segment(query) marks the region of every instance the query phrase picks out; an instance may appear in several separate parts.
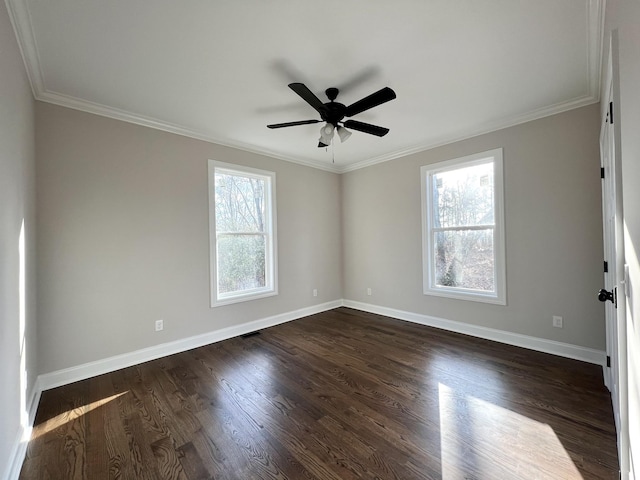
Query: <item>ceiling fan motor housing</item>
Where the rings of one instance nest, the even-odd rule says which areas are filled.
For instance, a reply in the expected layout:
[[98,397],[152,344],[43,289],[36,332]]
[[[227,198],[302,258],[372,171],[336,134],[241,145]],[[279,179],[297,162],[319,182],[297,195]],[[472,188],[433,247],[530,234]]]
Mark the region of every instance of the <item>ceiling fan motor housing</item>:
[[332,124],[337,127],[338,123],[345,117],[346,107],[344,104],[332,101],[324,104],[321,114],[322,119],[328,123]]

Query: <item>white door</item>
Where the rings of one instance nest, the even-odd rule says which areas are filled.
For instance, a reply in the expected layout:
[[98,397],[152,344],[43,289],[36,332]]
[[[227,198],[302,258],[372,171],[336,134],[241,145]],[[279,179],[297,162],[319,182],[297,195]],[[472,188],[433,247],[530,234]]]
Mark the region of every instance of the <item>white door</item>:
[[599,299],[605,302],[606,334],[607,353],[609,368],[605,368],[605,382],[611,393],[616,427],[621,476],[623,480],[629,478],[629,436],[628,413],[626,328],[626,305],[624,253],[624,235],[622,193],[622,178],[620,148],[620,131],[618,67],[617,32],[613,30],[610,44],[609,61],[606,73],[604,94],[602,98],[603,116],[600,139],[602,177],[602,195],[604,258],[605,262],[604,287],[599,294]]
[[[619,398],[619,366],[617,350],[617,299],[618,291],[617,287],[616,256],[616,207],[614,126],[611,121],[613,108],[613,101],[610,95],[602,99],[608,107],[603,120],[600,137],[602,192],[604,263],[604,287],[599,293],[599,299],[605,303],[606,335],[607,365],[610,369],[605,376],[605,382],[612,395],[614,406]],[[619,415],[616,415],[616,423],[618,428]]]

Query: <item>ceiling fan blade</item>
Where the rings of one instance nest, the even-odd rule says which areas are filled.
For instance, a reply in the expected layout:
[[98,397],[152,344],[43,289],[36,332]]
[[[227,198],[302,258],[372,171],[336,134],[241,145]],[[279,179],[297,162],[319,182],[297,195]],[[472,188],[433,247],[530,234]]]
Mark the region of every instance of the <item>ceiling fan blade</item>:
[[317,111],[322,114],[324,109],[324,105],[321,100],[302,83],[292,83],[288,85],[288,86],[303,99]]
[[352,104],[346,108],[345,116],[350,117],[374,107],[387,102],[396,98],[395,92],[390,87],[385,87],[380,90]]
[[317,120],[313,119],[315,120],[308,120],[289,122],[284,123],[274,124],[267,125],[268,128],[273,129],[274,129],[293,126],[310,124],[319,123],[323,121],[321,120]]
[[344,127],[354,130],[374,135],[381,137],[385,135],[389,132],[390,129],[374,125],[353,120],[348,120],[344,122]]

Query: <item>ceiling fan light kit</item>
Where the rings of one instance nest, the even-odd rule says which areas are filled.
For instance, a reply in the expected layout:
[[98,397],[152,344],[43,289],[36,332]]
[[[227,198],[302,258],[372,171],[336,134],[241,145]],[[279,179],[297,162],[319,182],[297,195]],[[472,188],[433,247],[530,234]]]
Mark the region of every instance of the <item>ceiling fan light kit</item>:
[[329,123],[327,123],[321,128],[320,132],[321,138],[320,136],[320,141],[325,144],[330,145],[334,134],[334,132],[335,126]]
[[332,87],[327,89],[325,93],[330,102],[324,103],[302,83],[292,83],[287,85],[320,114],[321,120],[315,119],[298,121],[267,125],[271,129],[325,122],[325,125],[321,127],[318,147],[326,147],[331,144],[332,139],[336,130],[342,142],[346,141],[352,134],[346,128],[381,137],[388,133],[390,129],[354,120],[342,121],[346,117],[351,117],[396,98],[395,92],[391,88],[386,87],[348,106],[335,101],[339,93],[339,89]]
[[339,125],[337,127],[330,123],[326,123],[320,130],[319,148],[325,147],[331,144],[336,131],[342,144],[353,134],[349,130]]
[[335,127],[334,125],[327,123],[326,125],[322,127],[322,131],[324,135],[330,136],[332,135]]
[[344,143],[352,134],[352,132],[341,126],[338,126],[336,129],[339,137],[342,143]]

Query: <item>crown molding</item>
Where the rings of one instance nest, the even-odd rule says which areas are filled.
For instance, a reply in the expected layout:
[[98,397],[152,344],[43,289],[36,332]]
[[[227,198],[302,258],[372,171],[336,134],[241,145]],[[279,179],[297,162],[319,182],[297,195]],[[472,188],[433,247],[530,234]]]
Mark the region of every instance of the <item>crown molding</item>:
[[315,162],[285,156],[277,152],[258,148],[254,146],[238,142],[231,142],[199,131],[161,120],[132,113],[128,111],[92,102],[61,94],[49,92],[43,92],[36,97],[37,100],[97,115],[159,130],[174,134],[245,151],[251,153],[274,158],[310,167],[335,173],[339,173],[338,168],[331,164],[319,164]]
[[550,116],[593,104],[599,102],[599,98],[589,95],[566,102],[559,103],[551,106],[535,110],[526,114],[505,118],[497,122],[488,123],[480,129],[474,130],[462,130],[451,135],[442,137],[424,144],[419,144],[412,147],[387,154],[357,163],[341,168],[339,173],[345,173],[404,157],[468,139]]
[[443,137],[345,166],[306,160],[290,156],[271,150],[240,142],[234,142],[168,122],[47,90],[46,83],[40,64],[37,44],[32,27],[31,16],[25,0],[5,0],[35,99],[41,101],[159,130],[293,163],[338,174],[349,172],[467,139],[599,102],[600,98],[603,43],[604,39],[605,0],[586,0],[587,22],[587,94],[576,99],[541,108],[525,114],[507,118],[487,124],[480,129],[459,131]]
[[439,147],[524,123],[596,103],[600,101],[604,35],[605,25],[605,14],[606,0],[585,0],[587,15],[586,24],[587,32],[587,94],[578,98],[538,109],[523,115],[505,118],[497,122],[489,123],[480,129],[462,131],[422,144],[349,165],[340,169],[339,173],[345,173]]
[[251,153],[270,157],[334,173],[339,173],[339,168],[332,164],[320,164],[315,162],[287,156],[278,152],[239,142],[231,142],[199,131],[161,120],[137,114],[131,112],[48,90],[42,69],[30,14],[26,0],[5,0],[10,19],[12,24],[30,83],[33,95],[36,100],[106,117],[183,136],[245,151]]
[[118,109],[64,95],[48,92],[44,92],[38,96],[34,95],[37,100],[150,128],[252,153],[338,174],[346,173],[411,155],[478,136],[525,123],[599,102],[599,97],[587,96],[536,110],[525,114],[504,119],[500,121],[486,124],[483,128],[476,130],[462,130],[452,135],[443,137],[429,142],[393,152],[345,166],[308,161],[292,157],[273,151],[238,142],[231,142],[200,132],[163,121],[131,113],[125,110]]
[[6,7],[15,33],[19,49],[21,53],[33,94],[36,99],[45,89],[45,85],[44,76],[40,66],[40,62],[37,45],[33,31],[30,13],[25,0],[5,0]]
[[482,129],[474,130],[462,130],[452,135],[443,137],[427,143],[400,150],[342,167],[334,164],[313,162],[287,156],[277,152],[237,142],[231,142],[200,132],[163,121],[131,113],[125,110],[118,109],[64,95],[49,92],[45,92],[36,97],[37,100],[101,116],[163,131],[227,147],[236,149],[338,174],[346,173],[411,155],[478,136],[550,116],[581,107],[590,105],[599,101],[599,97],[587,96],[536,110],[525,114],[504,119],[500,121],[486,124]]
[[594,103],[600,101],[602,74],[603,52],[605,26],[605,14],[606,0],[585,0],[587,4],[587,55],[588,67],[589,95],[595,99]]

